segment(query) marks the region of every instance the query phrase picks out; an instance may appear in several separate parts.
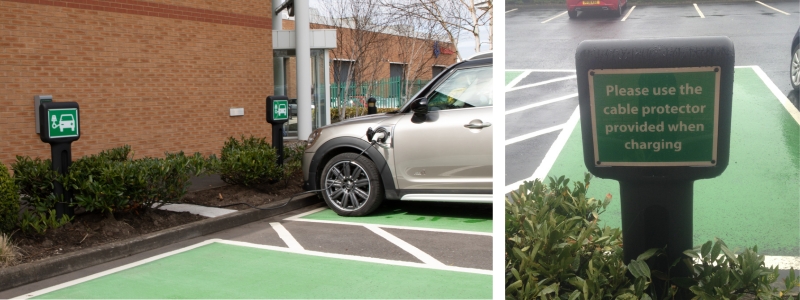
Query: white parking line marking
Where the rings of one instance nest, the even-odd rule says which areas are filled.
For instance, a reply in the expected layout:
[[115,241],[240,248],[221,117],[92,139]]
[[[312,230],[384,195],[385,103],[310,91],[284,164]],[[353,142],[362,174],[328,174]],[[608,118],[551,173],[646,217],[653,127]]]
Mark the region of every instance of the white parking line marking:
[[565,14],[569,11],[565,11],[561,13],[546,20],[541,22],[542,23],[546,23]]
[[425,231],[450,233],[463,234],[475,235],[492,236],[492,232],[487,232],[467,231],[459,230],[439,229],[418,227],[402,226],[389,225],[375,224],[370,224],[349,222],[331,221],[325,220],[303,219],[304,218],[290,219],[288,218],[283,220],[294,221],[310,222],[314,223],[331,224],[358,226],[371,225],[377,226],[383,228],[389,228],[409,230]]
[[323,206],[309,211],[292,216],[284,219],[285,220],[295,220],[324,210],[329,208],[327,206]]
[[511,89],[506,89],[506,93],[522,89],[538,86],[555,82],[567,80],[571,79],[576,78],[576,75],[571,75],[569,76],[561,77],[535,83],[517,87],[509,88]]
[[788,270],[793,267],[795,271],[800,270],[800,257],[786,256],[765,256],[765,266],[769,267],[778,265],[780,270]]
[[512,9],[508,11],[505,12],[507,13],[512,12],[517,10],[517,8],[513,8],[515,9]]
[[532,71],[523,71],[523,73],[518,76],[506,85],[506,89],[512,88],[517,84],[523,79],[527,77],[531,72]]
[[524,106],[506,111],[504,115],[507,115],[515,113],[540,106],[549,104],[573,98],[578,96],[577,92],[576,94],[572,94],[552,99],[539,102]]
[[705,18],[703,13],[701,11],[696,3],[693,4],[696,10],[701,18]]
[[626,21],[626,20],[634,9],[635,9],[636,6],[632,6],[628,12],[625,16],[621,21]]
[[791,15],[788,13],[783,11],[768,5],[760,1],[754,1],[757,3],[774,10],[786,15]]
[[440,266],[444,266],[444,264],[434,258],[416,247],[404,241],[374,225],[365,225],[365,227],[390,242],[412,255],[424,263],[430,265]]
[[459,272],[493,276],[493,272],[488,270],[440,265],[435,265],[384,259],[322,252],[306,250],[298,250],[287,248],[234,241],[218,239],[210,239],[205,241],[179,249],[141,260],[115,268],[70,281],[13,298],[11,299],[26,299],[38,296],[105,276],[138,266],[197,248],[214,243],[233,245],[267,250],[332,258],[375,263],[390,265]]
[[564,124],[560,124],[562,125],[558,125],[540,130],[530,133],[513,138],[509,139],[505,141],[505,146],[506,146],[522,141],[542,135],[556,131],[561,130],[564,128]]
[[279,223],[275,222],[271,222],[270,224],[273,229],[277,232],[279,236],[290,249],[297,250],[304,250],[304,249],[283,226]]
[[770,90],[774,95],[781,103],[787,111],[795,120],[800,125],[800,112],[789,100],[764,72],[759,66],[753,66],[751,67],[760,78]]
[[578,122],[580,118],[579,107],[577,107],[569,119],[563,126],[562,130],[548,151],[538,167],[530,178],[526,178],[506,186],[505,191],[507,193],[514,190],[517,190],[524,181],[533,181],[536,177],[541,179],[546,176],[560,153],[564,147],[575,126]]

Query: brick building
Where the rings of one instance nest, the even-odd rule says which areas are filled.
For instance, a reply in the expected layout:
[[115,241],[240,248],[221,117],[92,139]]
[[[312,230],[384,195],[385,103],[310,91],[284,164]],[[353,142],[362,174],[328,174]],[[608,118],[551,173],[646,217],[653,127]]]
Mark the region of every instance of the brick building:
[[[76,101],[80,106],[81,139],[72,144],[73,159],[125,144],[131,145],[135,157],[162,156],[164,152],[200,152],[206,155],[218,153],[227,137],[245,135],[263,136],[270,140],[271,127],[265,120],[265,97],[274,93],[271,2],[260,0],[12,0],[0,0],[0,133],[0,162],[10,165],[17,155],[50,158],[50,146],[41,141],[35,130],[33,97],[37,95],[52,95],[55,102]],[[244,116],[230,117],[230,108],[244,108]],[[453,54],[451,59],[440,64],[448,65],[456,61]],[[292,70],[287,78],[294,80],[293,66],[286,69]],[[290,85],[291,94],[297,89]]]

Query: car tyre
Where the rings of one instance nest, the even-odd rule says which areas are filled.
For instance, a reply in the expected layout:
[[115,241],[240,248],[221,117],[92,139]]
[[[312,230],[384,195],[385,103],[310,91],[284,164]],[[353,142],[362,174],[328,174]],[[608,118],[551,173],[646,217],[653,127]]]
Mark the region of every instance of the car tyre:
[[329,207],[340,216],[364,216],[378,208],[385,197],[379,173],[374,163],[365,156],[352,153],[341,153],[328,161],[321,172],[320,183],[323,198]]
[[576,18],[578,13],[576,10],[571,10],[573,11],[568,11],[568,14],[569,18]]
[[792,57],[790,65],[790,78],[792,86],[795,90],[800,90],[800,43],[794,47],[792,53]]

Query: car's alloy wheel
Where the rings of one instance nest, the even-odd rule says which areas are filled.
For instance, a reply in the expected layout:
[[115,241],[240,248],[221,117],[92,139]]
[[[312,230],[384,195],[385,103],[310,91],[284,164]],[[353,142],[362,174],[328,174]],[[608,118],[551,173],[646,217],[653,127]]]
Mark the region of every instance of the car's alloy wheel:
[[790,68],[790,73],[792,86],[796,90],[800,89],[800,44],[794,47],[792,54],[792,58]]
[[323,189],[322,193],[324,199],[330,208],[340,215],[347,216],[362,216],[370,213],[378,207],[384,198],[384,192],[380,180],[379,174],[373,162],[367,158],[353,153],[343,153],[332,158],[324,167],[320,183]]

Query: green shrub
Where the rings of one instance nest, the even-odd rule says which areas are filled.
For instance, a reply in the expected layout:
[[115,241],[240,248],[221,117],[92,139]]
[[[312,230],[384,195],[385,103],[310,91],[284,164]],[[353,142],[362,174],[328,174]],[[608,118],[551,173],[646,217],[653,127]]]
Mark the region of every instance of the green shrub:
[[251,186],[265,183],[274,182],[282,177],[282,171],[277,165],[277,154],[274,148],[266,142],[265,138],[257,138],[252,136],[248,138],[242,136],[240,140],[230,137],[225,143],[221,151],[221,155],[217,166],[222,180],[227,183],[247,186]]
[[[587,173],[584,183],[576,182],[569,188],[570,179],[550,177],[548,186],[538,180],[524,183],[506,199],[505,221],[506,297],[512,299],[681,299],[694,295],[694,299],[737,299],[743,295],[752,295],[762,299],[786,299],[785,293],[799,284],[793,272],[784,281],[785,291],[770,286],[777,278],[779,269],[764,267],[764,256],[756,253],[757,247],[747,249],[737,257],[720,239],[715,243],[708,242],[701,246],[684,252],[689,258],[682,260],[693,272],[690,278],[672,277],[656,270],[651,271],[646,261],[652,257],[663,254],[663,249],[650,249],[626,266],[623,262],[621,230],[598,226],[600,216],[611,201],[611,194],[602,201],[584,196],[592,178]],[[656,286],[671,287],[656,291]],[[665,284],[653,285],[655,279]]]
[[68,216],[65,213],[59,220],[56,216],[55,210],[49,210],[45,212],[37,212],[25,211],[22,216],[20,226],[23,232],[31,234],[36,233],[34,234],[44,235],[48,229],[53,229],[58,228],[72,221],[73,218]]
[[11,165],[14,172],[14,179],[18,187],[23,201],[25,201],[30,208],[37,212],[44,213],[55,207],[56,200],[53,194],[53,182],[57,177],[57,173],[52,170],[50,159],[44,160],[38,158],[32,159],[29,157],[16,156],[16,161]]
[[283,177],[285,186],[288,186],[289,180],[294,173],[302,169],[302,158],[306,147],[306,143],[292,143],[284,146],[284,155],[283,172],[282,177]]
[[4,164],[0,162],[0,233],[8,233],[18,225],[18,216],[20,209],[20,198],[17,186]]

